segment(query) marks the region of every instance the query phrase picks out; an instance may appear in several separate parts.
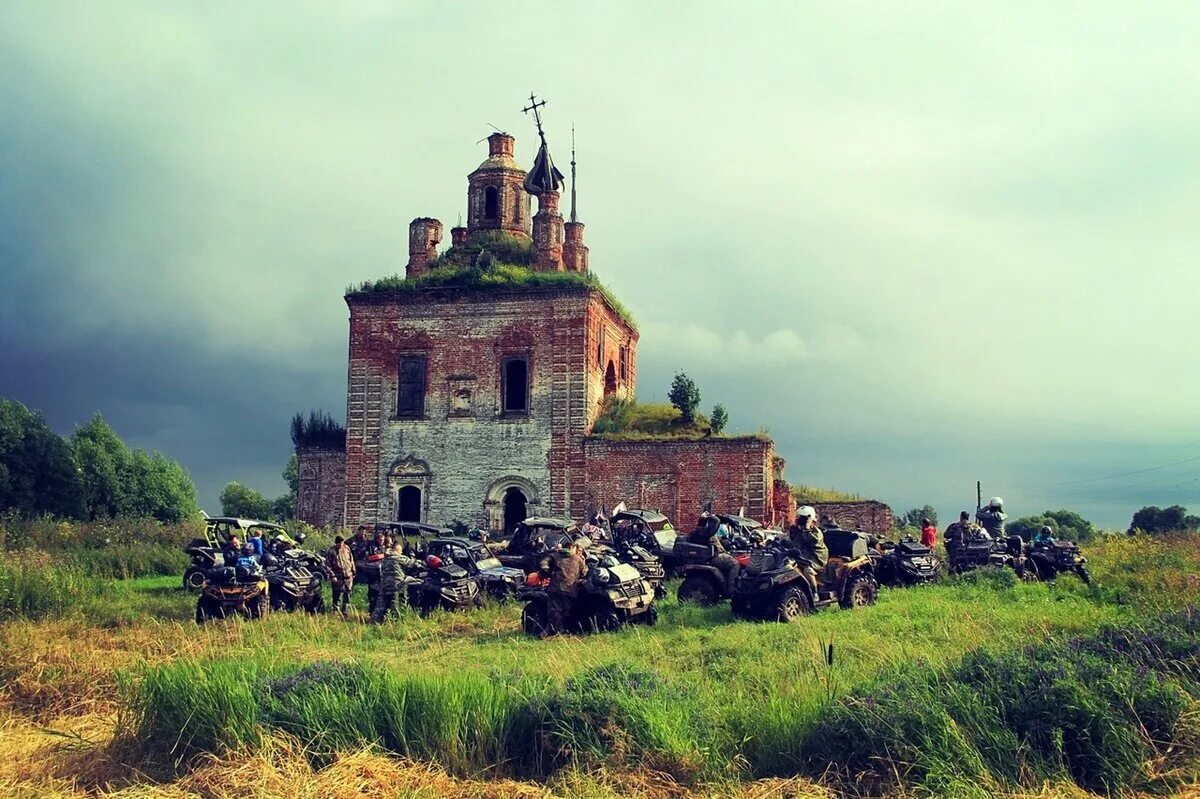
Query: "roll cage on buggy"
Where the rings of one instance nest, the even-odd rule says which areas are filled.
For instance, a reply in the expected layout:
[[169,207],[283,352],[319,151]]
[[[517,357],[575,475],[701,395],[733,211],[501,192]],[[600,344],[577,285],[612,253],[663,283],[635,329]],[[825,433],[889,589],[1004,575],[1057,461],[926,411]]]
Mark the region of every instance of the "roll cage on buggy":
[[513,534],[505,547],[496,554],[503,565],[521,569],[527,574],[538,570],[542,559],[556,548],[564,548],[579,539],[584,537],[575,522],[569,519],[554,517],[530,517],[517,524]]
[[514,595],[523,582],[525,574],[521,569],[505,566],[485,544],[465,537],[447,536],[432,539],[426,543],[421,553],[426,557],[436,556],[444,563],[450,563],[462,567],[477,583],[485,596],[497,600],[505,600]]
[[184,547],[184,551],[191,559],[191,565],[184,571],[183,586],[191,590],[200,590],[204,583],[205,573],[210,569],[225,565],[219,553],[234,534],[238,535],[244,545],[253,530],[260,532],[265,543],[269,542],[281,535],[289,542],[295,543],[284,528],[276,524],[259,520],[237,517],[206,517],[205,535],[193,539]]

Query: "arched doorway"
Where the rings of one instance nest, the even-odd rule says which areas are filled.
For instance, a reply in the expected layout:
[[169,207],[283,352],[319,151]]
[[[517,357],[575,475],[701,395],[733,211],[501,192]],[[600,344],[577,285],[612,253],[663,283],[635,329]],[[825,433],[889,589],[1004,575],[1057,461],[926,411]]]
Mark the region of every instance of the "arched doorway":
[[605,374],[604,395],[607,396],[615,393],[617,389],[617,380],[615,368],[613,362],[610,360],[607,365]]
[[503,501],[503,522],[505,535],[511,533],[517,524],[528,517],[528,500],[521,488],[511,487],[505,490]]
[[400,487],[398,492],[397,505],[397,521],[406,522],[421,522],[421,489],[416,486],[409,485]]

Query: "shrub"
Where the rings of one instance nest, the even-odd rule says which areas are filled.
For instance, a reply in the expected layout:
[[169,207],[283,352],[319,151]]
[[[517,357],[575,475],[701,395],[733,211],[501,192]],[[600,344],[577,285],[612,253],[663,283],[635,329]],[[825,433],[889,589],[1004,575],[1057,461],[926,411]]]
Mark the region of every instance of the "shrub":
[[1094,538],[1097,533],[1095,526],[1077,513],[1066,509],[1055,511],[1047,510],[1043,514],[1020,518],[1008,524],[1006,529],[1010,534],[1019,535],[1026,541],[1032,540],[1033,536],[1037,534],[1043,526],[1051,527],[1056,537],[1084,543]]
[[692,424],[695,419],[696,410],[701,400],[701,395],[694,382],[684,372],[677,372],[668,393],[668,398],[672,405],[679,410],[682,421],[686,424]]
[[[311,410],[307,418],[300,411],[294,415],[291,422],[291,437],[295,448],[311,447],[333,449],[344,449],[346,433],[345,428],[328,413],[323,410]],[[285,468],[285,479],[291,479],[287,475],[288,470]]]

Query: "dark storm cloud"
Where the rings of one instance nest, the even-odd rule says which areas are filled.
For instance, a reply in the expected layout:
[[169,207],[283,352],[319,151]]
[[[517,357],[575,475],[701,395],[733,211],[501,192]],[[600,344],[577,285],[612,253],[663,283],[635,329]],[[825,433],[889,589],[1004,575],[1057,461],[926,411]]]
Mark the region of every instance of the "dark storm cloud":
[[661,401],[676,369],[696,377],[706,401],[726,403],[738,430],[770,429],[794,480],[855,490],[903,507],[931,502],[948,516],[970,501],[977,477],[1021,514],[1068,504],[1117,527],[1145,500],[1200,505],[1186,470],[1175,481],[1085,480],[1200,455],[1200,350],[1191,345],[1200,304],[1200,190],[1200,86],[1192,78],[1198,15],[1190,3],[1138,9],[1094,3],[1086,16],[1048,4],[966,5],[915,2],[893,16],[856,4],[694,4],[688,9],[623,2],[556,8],[555,24],[572,34],[555,60],[522,44],[545,24],[544,7],[516,2],[501,16],[471,5],[406,3],[170,4],[115,0],[105,3],[3,3],[0,20],[0,392],[41,408],[64,433],[100,409],[127,439],[182,460],[196,478],[207,506],[230,478],[277,493],[290,413],[317,405],[343,415],[346,339],[345,286],[403,268],[408,220],[429,214],[453,225],[490,122],[518,134],[517,159],[532,160],[532,126],[518,111],[529,87],[545,95],[551,148],[564,161],[569,122],[579,130],[580,201],[594,268],[631,309],[641,324],[638,378],[641,398]]

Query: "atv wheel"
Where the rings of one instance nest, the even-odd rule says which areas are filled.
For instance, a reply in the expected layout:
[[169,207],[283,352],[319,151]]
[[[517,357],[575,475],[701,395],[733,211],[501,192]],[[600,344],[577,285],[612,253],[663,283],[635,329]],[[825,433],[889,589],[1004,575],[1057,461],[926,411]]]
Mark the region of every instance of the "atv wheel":
[[1037,561],[1029,560],[1024,563],[1021,567],[1017,568],[1017,573],[1020,580],[1026,582],[1037,582],[1046,579],[1052,579],[1053,576],[1043,577],[1042,570],[1038,565]]
[[1085,566],[1080,566],[1076,568],[1076,573],[1080,580],[1086,585],[1091,585],[1091,580],[1089,572]]
[[261,594],[246,605],[250,619],[261,619],[268,615],[270,608],[270,604],[266,594]]
[[325,612],[326,608],[323,594],[318,594],[313,597],[305,607],[306,612],[310,614],[316,614]]
[[693,575],[685,578],[677,591],[677,598],[680,603],[689,603],[706,607],[715,604],[719,597],[715,586],[712,580],[706,577],[697,576]]
[[593,622],[596,631],[601,632],[614,632],[620,629],[622,621],[615,611],[609,611],[601,613],[594,617]]
[[782,591],[776,603],[776,620],[783,622],[791,622],[812,611],[811,596],[805,591],[797,587],[791,587]]
[[548,611],[546,605],[540,602],[528,602],[522,612],[522,629],[525,634],[541,638],[548,634]]
[[874,604],[878,589],[876,581],[869,574],[861,574],[852,578],[844,593],[840,603],[843,608],[854,609],[865,607]]
[[191,567],[185,571],[183,578],[183,586],[185,590],[194,591],[198,591],[202,589],[205,581],[205,572],[197,567]]
[[757,618],[751,611],[748,601],[743,597],[735,595],[731,600],[731,609],[735,618],[746,620],[753,620]]
[[202,624],[220,615],[211,600],[207,597],[201,596],[197,602],[195,618],[197,624]]
[[656,626],[658,619],[658,611],[656,607],[651,605],[647,610],[633,618],[633,622],[647,626]]

